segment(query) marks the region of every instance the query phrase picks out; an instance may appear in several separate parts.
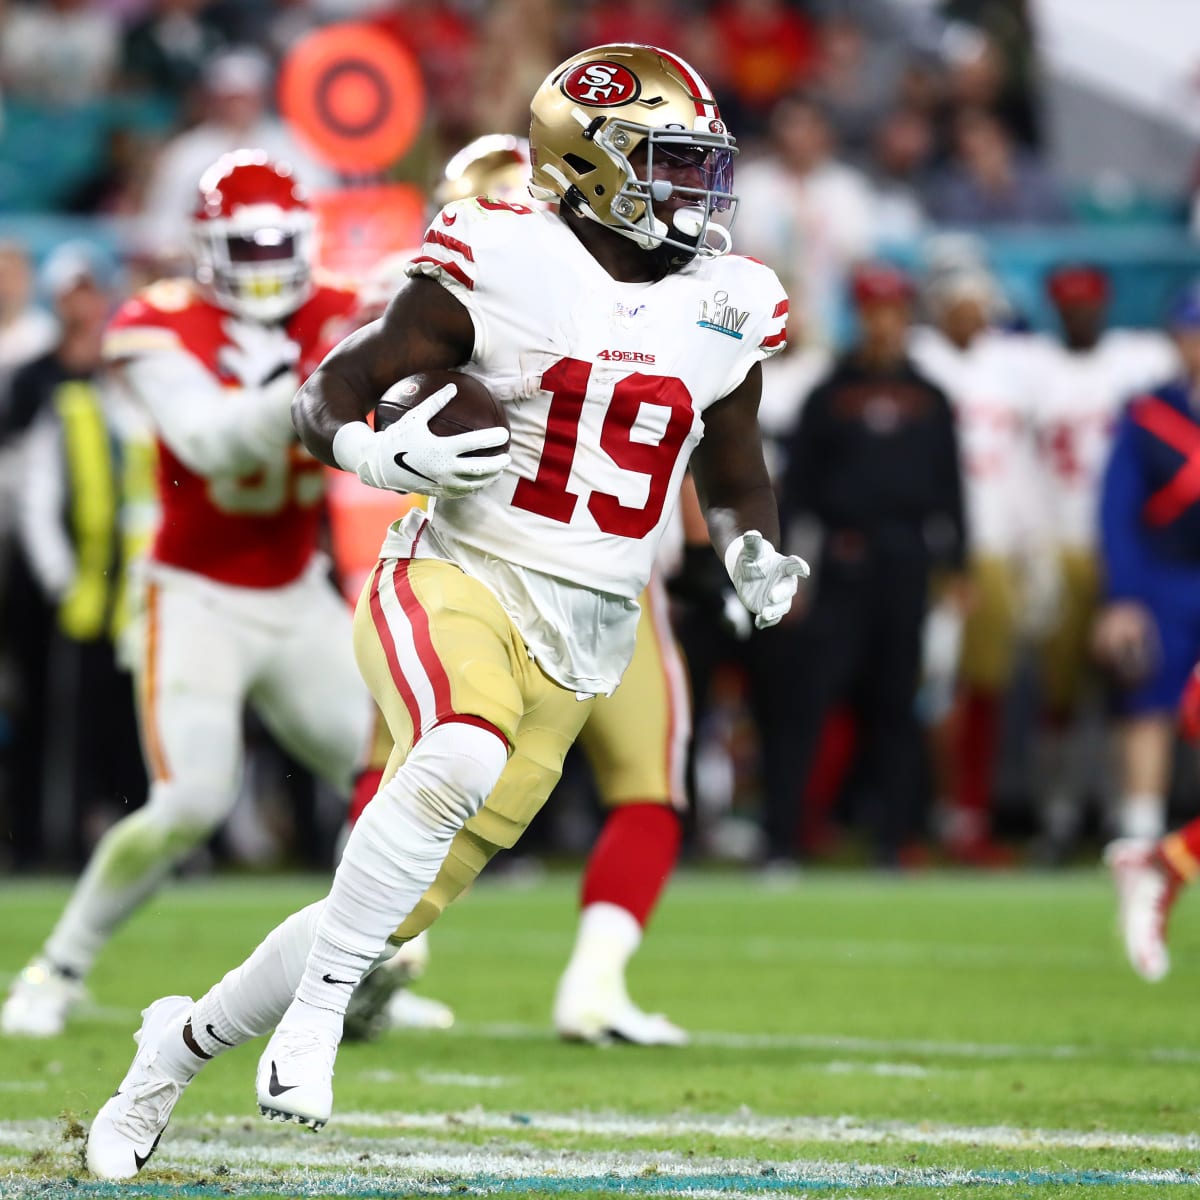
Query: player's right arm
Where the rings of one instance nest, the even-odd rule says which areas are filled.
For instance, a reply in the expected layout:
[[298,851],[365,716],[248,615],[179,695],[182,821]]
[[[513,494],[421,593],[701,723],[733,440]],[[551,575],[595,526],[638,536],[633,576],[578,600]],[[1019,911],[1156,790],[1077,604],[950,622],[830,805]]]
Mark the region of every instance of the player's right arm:
[[482,430],[446,437],[432,434],[427,423],[453,396],[452,386],[434,394],[382,432],[375,433],[364,421],[386,391],[396,382],[420,371],[459,368],[473,356],[476,329],[466,307],[439,283],[421,276],[412,279],[397,293],[381,318],[350,335],[331,352],[296,395],[292,410],[293,423],[307,449],[322,462],[356,473],[362,481],[376,487],[441,496],[465,495],[492,481],[510,462],[507,453],[468,459],[468,452],[503,444],[505,430]]

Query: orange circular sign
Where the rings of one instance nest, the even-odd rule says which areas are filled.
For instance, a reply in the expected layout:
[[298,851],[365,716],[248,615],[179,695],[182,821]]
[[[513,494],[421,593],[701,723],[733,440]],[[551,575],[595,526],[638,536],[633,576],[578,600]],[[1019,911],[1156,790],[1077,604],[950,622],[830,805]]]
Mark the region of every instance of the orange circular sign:
[[302,38],[285,58],[279,81],[280,110],[293,131],[319,160],[344,173],[374,172],[389,166],[403,156],[418,134],[424,112],[424,89],[418,65],[406,47],[382,30],[363,22],[326,26]]

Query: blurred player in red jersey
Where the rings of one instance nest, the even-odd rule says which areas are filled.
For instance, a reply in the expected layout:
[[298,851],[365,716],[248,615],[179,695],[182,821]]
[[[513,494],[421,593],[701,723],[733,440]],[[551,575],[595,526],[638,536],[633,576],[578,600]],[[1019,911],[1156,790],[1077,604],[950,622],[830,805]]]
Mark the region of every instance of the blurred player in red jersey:
[[102,839],[50,939],[13,985],[1,1018],[4,1033],[47,1037],[62,1030],[95,958],[116,928],[159,886],[172,868],[223,823],[236,799],[242,763],[242,712],[249,703],[284,747],[321,777],[348,793],[371,731],[371,704],[351,653],[351,617],[316,550],[325,468],[297,442],[290,418],[290,400],[325,344],[326,326],[345,317],[356,299],[351,291],[317,282],[312,273],[312,215],[290,171],[258,150],[222,156],[201,178],[192,232],[196,279],[163,279],[126,302],[109,325],[105,357],[152,420],[158,439],[161,517],[146,574],[138,682],[142,740],[152,781],[147,805],[115,825]]
[[[581,888],[581,915],[573,953],[556,991],[553,1016],[555,1027],[564,1039],[600,1043],[615,1039],[645,1045],[683,1045],[688,1035],[662,1015],[645,1013],[629,999],[625,972],[675,865],[681,842],[681,813],[686,803],[683,774],[690,727],[686,672],[669,623],[667,593],[657,573],[639,599],[641,610],[633,658],[613,696],[598,699],[579,737],[608,815],[586,865]],[[509,203],[530,204],[528,142],[499,133],[476,139],[450,159],[434,197],[439,207],[480,195]],[[423,933],[401,948],[390,962],[364,979],[347,1015],[347,1032],[366,1033],[375,1022],[370,1010],[377,1003],[386,1003],[391,1025],[442,1025],[431,1002],[402,990],[389,999],[390,991],[424,969],[429,949]],[[408,255],[385,261],[363,291],[364,320],[376,320],[404,281]],[[686,483],[680,503],[690,505],[703,529],[693,487]],[[705,534],[704,556],[711,556]],[[358,482],[342,473],[352,488]],[[379,497],[378,489],[360,489]]]

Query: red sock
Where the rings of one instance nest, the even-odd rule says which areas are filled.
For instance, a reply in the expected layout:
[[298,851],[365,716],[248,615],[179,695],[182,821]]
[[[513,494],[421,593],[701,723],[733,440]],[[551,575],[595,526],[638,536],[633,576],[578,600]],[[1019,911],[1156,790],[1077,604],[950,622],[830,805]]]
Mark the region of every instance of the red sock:
[[379,790],[383,773],[383,768],[367,768],[361,772],[355,780],[347,816],[349,824],[353,826],[361,816],[365,808]]
[[1179,830],[1161,840],[1157,848],[1157,857],[1172,875],[1180,882],[1189,883],[1200,873],[1200,818],[1196,818]]
[[800,827],[800,842],[804,851],[819,852],[827,847],[831,837],[830,815],[840,795],[853,762],[857,738],[857,728],[853,712],[846,708],[836,708],[826,717],[817,745],[814,761],[804,788]]
[[610,813],[590,856],[582,883],[581,906],[585,908],[599,902],[614,904],[630,912],[644,929],[679,855],[682,832],[679,816],[668,804],[635,803],[618,806]]
[[957,804],[960,809],[979,815],[981,830],[987,830],[992,804],[992,782],[999,732],[999,707],[996,695],[990,692],[973,690],[966,695],[959,745]]

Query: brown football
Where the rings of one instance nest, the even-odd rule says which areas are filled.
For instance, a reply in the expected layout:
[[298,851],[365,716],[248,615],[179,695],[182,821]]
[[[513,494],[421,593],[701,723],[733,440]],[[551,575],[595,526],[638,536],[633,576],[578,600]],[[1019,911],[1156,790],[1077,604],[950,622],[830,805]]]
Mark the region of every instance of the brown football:
[[[413,408],[446,385],[454,383],[458,392],[441,411],[430,419],[429,428],[437,436],[446,436],[498,426],[508,429],[508,420],[504,409],[485,385],[476,378],[461,372],[449,370],[431,370],[410,376],[391,386],[375,407],[375,428],[382,431]],[[469,456],[488,456],[505,452],[508,447],[507,441],[501,445],[470,452]]]

